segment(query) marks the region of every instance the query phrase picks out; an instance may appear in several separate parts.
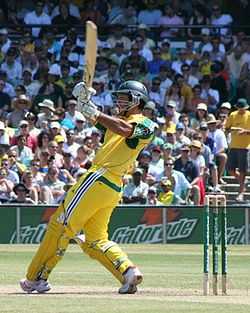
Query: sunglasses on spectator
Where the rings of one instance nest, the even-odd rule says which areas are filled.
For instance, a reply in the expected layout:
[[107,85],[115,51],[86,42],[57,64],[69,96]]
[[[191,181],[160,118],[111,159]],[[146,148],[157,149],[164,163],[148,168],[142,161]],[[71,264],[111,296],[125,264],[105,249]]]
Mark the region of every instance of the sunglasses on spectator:
[[27,128],[29,126],[27,125],[21,125],[20,128]]
[[26,194],[26,190],[21,188],[19,188],[15,190],[17,191],[15,192],[25,192]]
[[173,163],[171,163],[167,162],[169,163],[164,163],[164,165],[168,167],[173,166]]

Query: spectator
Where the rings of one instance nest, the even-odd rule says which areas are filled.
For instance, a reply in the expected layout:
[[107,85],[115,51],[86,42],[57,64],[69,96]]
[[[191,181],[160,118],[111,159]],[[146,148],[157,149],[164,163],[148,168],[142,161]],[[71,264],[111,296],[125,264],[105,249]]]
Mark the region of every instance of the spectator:
[[[195,205],[198,205],[204,202],[204,194],[202,195],[201,194],[202,191],[204,192],[204,186],[203,181],[199,176],[199,172],[196,166],[191,160],[190,157],[190,149],[188,144],[183,144],[180,149],[181,154],[179,158],[175,160],[174,165],[174,170],[181,171],[192,186],[191,193],[192,198]],[[203,186],[203,190],[200,191],[200,186],[201,182]],[[201,198],[203,198],[202,200],[201,202]]]
[[154,77],[152,80],[152,83],[149,92],[149,98],[156,103],[156,107],[158,108],[162,108],[163,107],[163,103],[164,99],[162,98],[161,97],[160,86],[161,82],[159,78],[158,77]]
[[7,52],[5,58],[4,62],[1,65],[1,70],[5,72],[7,74],[7,78],[8,82],[15,86],[19,83],[22,77],[22,66],[18,60],[17,59],[17,52],[16,48],[12,47],[10,47]]
[[226,80],[223,74],[224,65],[221,63],[213,63],[211,67],[211,88],[218,91],[219,95],[220,103],[228,101],[228,89]]
[[[44,11],[44,3],[41,1],[36,1],[35,10],[26,14],[24,18],[24,23],[28,25],[30,24],[47,25],[51,24],[51,19]],[[35,27],[37,28],[32,28],[32,35],[35,37],[39,37],[39,35],[41,28]]]
[[248,110],[249,106],[246,99],[242,98],[237,101],[236,105],[237,110],[231,113],[228,118],[226,124],[226,131],[231,133],[231,139],[229,152],[228,157],[228,170],[230,174],[235,176],[239,182],[240,186],[239,189],[239,193],[236,200],[241,202],[244,201],[245,181],[246,174],[249,169],[248,161],[249,155],[250,131],[250,113]]
[[90,168],[92,163],[89,157],[89,156],[91,152],[89,148],[83,145],[81,146],[79,146],[76,152],[76,157],[75,157],[73,162],[76,169],[81,168],[89,169]]
[[59,170],[57,166],[53,165],[52,166],[48,168],[48,174],[45,176],[43,185],[41,187],[41,191],[40,198],[42,202],[42,203],[51,204],[57,204],[65,193],[64,188],[65,183],[59,180]]
[[172,74],[171,68],[165,65],[161,65],[159,69],[159,71],[158,78],[159,78],[161,82],[160,86],[160,90],[161,98],[163,99],[165,98],[165,94],[169,91],[169,89],[173,83]]
[[181,71],[185,82],[186,84],[193,88],[193,87],[199,83],[199,81],[196,77],[191,74],[191,66],[187,64],[183,64],[181,67]]
[[160,34],[160,37],[163,38],[169,37],[173,37],[177,36],[181,34],[181,30],[178,28],[174,28],[175,25],[183,25],[184,23],[183,18],[177,15],[172,6],[168,4],[167,3],[164,7],[163,14],[157,22],[158,25],[162,26],[163,30]]
[[39,128],[43,128],[43,123],[45,123],[47,124],[49,120],[50,120],[53,118],[55,111],[54,102],[49,99],[44,99],[42,102],[38,103],[38,107],[39,107],[42,109],[41,113],[38,114],[38,118],[37,125]]
[[150,29],[147,25],[143,24],[139,24],[138,26],[137,33],[139,35],[143,38],[144,46],[150,49],[152,49],[156,47],[155,41],[153,39],[149,37],[148,32],[149,34]]
[[117,17],[113,19],[110,24],[118,24],[126,26],[129,25],[136,25],[137,23],[137,19],[136,12],[135,8],[131,5],[127,6],[129,7],[123,8],[123,9],[120,14],[116,16]]
[[148,185],[142,181],[143,170],[139,168],[136,168],[133,172],[132,178],[132,182],[128,183],[124,188],[123,195],[123,203],[128,204],[145,204],[146,202],[148,191]]
[[58,143],[57,145],[56,141],[50,141],[48,145],[48,147],[49,157],[53,157],[55,161],[55,165],[59,168],[61,168],[63,165],[63,156],[57,152],[58,148]]
[[178,202],[177,198],[176,198],[172,189],[173,189],[173,185],[171,181],[171,180],[166,177],[162,177],[159,185],[160,189],[159,195],[158,196],[158,200],[159,200],[161,204],[166,205],[174,204],[174,203]]
[[65,118],[70,120],[73,126],[76,122],[76,119],[84,119],[83,115],[77,110],[77,101],[71,98],[71,99],[66,102],[66,107]]
[[8,39],[8,30],[5,28],[1,28],[0,31],[0,42],[1,52],[4,54],[6,54],[10,47],[11,47],[12,43],[10,39],[9,37]]
[[11,197],[11,193],[14,185],[12,181],[10,181],[7,177],[7,170],[4,168],[0,168],[0,202],[3,203],[7,202],[9,201]]
[[[69,11],[70,15],[75,17],[79,19],[80,19],[80,14],[78,6],[73,3],[70,2],[69,5]],[[51,15],[52,18],[54,18],[54,17],[59,15],[60,13],[60,5],[64,3],[64,2],[68,3],[70,1],[59,0],[59,1],[58,5],[53,8]]]
[[176,143],[181,146],[184,144],[189,145],[191,142],[189,138],[185,135],[185,127],[183,123],[179,122],[178,122],[176,126]]
[[107,42],[110,46],[112,50],[116,45],[118,43],[116,42],[123,43],[125,53],[127,53],[130,51],[131,47],[131,41],[128,37],[123,34],[123,26],[118,24],[116,25],[114,25],[111,29],[111,35],[108,37]]
[[77,153],[77,151],[80,146],[79,144],[75,142],[75,137],[74,130],[72,129],[70,129],[66,131],[66,141],[63,146],[63,150],[70,153],[74,158],[76,157]]
[[5,91],[4,93],[5,82],[2,80],[0,80],[0,109],[1,113],[4,109],[4,111],[9,111],[11,102],[11,97],[10,99],[9,93],[8,95]]
[[14,186],[13,190],[15,194],[15,198],[11,199],[9,199],[8,203],[12,203],[29,204],[36,204],[29,196],[29,190],[23,183],[19,183]]
[[79,19],[76,17],[71,15],[70,12],[69,5],[65,3],[61,2],[60,4],[59,2],[59,9],[58,7],[59,13],[59,14],[55,16],[52,20],[52,24],[56,25],[60,25],[59,28],[60,32],[64,33],[66,32],[68,27],[71,27],[76,25],[79,24]]
[[134,42],[137,44],[139,50],[139,54],[147,60],[147,62],[149,62],[153,60],[153,55],[151,49],[149,49],[149,48],[145,46],[144,38],[139,35],[137,35]]
[[[193,25],[197,26],[200,25],[201,27],[205,25],[209,25],[210,22],[208,16],[207,18],[207,13],[203,5],[198,4],[194,6],[193,10],[193,14],[189,20],[189,25]],[[201,33],[202,28],[189,28],[188,31],[188,35],[189,37],[198,39],[200,38],[202,34]]]
[[1,167],[5,169],[7,173],[7,176],[6,176],[8,180],[12,182],[14,185],[18,183],[19,183],[19,176],[17,172],[13,170],[10,169],[10,162],[8,156],[9,155],[7,155],[3,157],[1,163]]
[[[211,24],[214,26],[231,26],[233,20],[230,14],[223,14],[219,5],[213,5],[212,9]],[[221,28],[215,29],[215,32],[223,36],[227,36],[230,35],[230,27],[224,27],[226,28]]]
[[[162,203],[158,200],[157,195],[157,191],[156,187],[152,186],[150,188],[149,186],[147,198],[146,205],[161,205]],[[155,213],[153,212],[157,209],[153,209],[155,210],[152,210],[153,215]],[[161,210],[160,209],[160,214],[162,214]],[[145,212],[144,214],[144,218],[146,218],[145,216]],[[158,223],[153,223],[156,224]]]
[[214,141],[214,150],[212,150],[213,153],[215,157],[216,162],[218,165],[218,180],[219,184],[225,184],[225,182],[222,178],[224,175],[227,159],[227,154],[226,154],[228,146],[226,137],[224,131],[223,131],[217,127],[219,121],[215,119],[213,115],[208,119],[207,123],[209,130],[209,137],[211,137]]
[[21,176],[26,169],[26,166],[22,163],[17,160],[17,152],[15,150],[9,149],[8,152],[9,165],[9,169],[15,172],[21,177]]
[[192,92],[192,88],[185,82],[184,77],[183,75],[179,74],[177,74],[175,78],[175,79],[179,86],[181,91],[181,95],[183,96],[184,100],[184,109],[186,112],[186,108],[190,106],[192,99],[193,95]]
[[211,77],[206,75],[205,75],[200,82],[202,88],[201,93],[201,97],[206,104],[207,104],[207,108],[209,113],[215,113],[219,104],[220,100],[220,96],[219,91],[211,87]]
[[150,175],[154,177],[154,180],[158,182],[160,179],[164,170],[164,160],[162,156],[162,151],[160,147],[156,146],[152,148],[151,155],[151,159],[149,163],[148,172]]
[[[37,118],[35,114],[31,112],[27,112],[25,115],[25,119],[28,123],[28,128],[30,136],[31,136],[36,139],[39,134],[41,130],[40,129],[36,127]],[[37,140],[36,141],[37,143]]]
[[167,105],[165,106],[169,106],[169,103],[175,103],[176,107],[175,108],[177,112],[182,112],[182,111],[184,107],[184,98],[181,93],[181,88],[177,82],[173,82],[172,84],[166,93],[164,103]]
[[38,204],[39,195],[40,187],[37,183],[34,182],[33,177],[33,173],[29,170],[27,170],[23,173],[21,181],[26,188],[28,190],[27,195],[33,202],[33,204]]
[[150,25],[154,25],[158,24],[158,22],[162,14],[161,10],[158,9],[158,4],[153,0],[148,0],[147,3],[147,7],[144,9],[139,11],[138,18],[138,23],[141,24]]
[[187,203],[189,198],[191,187],[191,185],[185,177],[184,174],[178,171],[174,170],[174,163],[172,159],[167,159],[169,160],[165,160],[163,177],[165,177],[171,181],[172,185],[172,189],[176,197],[182,202],[183,202]]
[[32,70],[28,68],[26,68],[23,70],[21,83],[22,83],[26,90],[26,93],[29,98],[32,99],[36,96],[37,96],[39,90],[41,86],[41,85],[37,80],[33,80],[32,77]]
[[30,149],[27,145],[27,140],[25,135],[21,134],[17,136],[16,141],[16,145],[12,146],[10,149],[12,152],[15,151],[17,156],[17,159],[23,164],[28,167],[29,166],[31,161],[33,158],[33,154],[31,148]]
[[111,60],[120,66],[122,62],[126,57],[125,50],[124,51],[124,46],[123,42],[116,41],[114,48],[112,49],[113,53],[111,53],[110,58]]
[[200,103],[197,105],[197,109],[195,115],[195,116],[192,120],[191,118],[191,123],[190,123],[192,128],[194,129],[198,129],[200,126],[201,122],[203,122],[207,120],[208,113],[207,109],[207,105],[204,103]]
[[13,137],[11,141],[11,145],[16,145],[19,137],[21,135],[25,137],[26,145],[28,147],[32,150],[33,153],[35,153],[37,145],[37,142],[36,137],[30,134],[29,125],[28,121],[26,120],[21,120],[18,126],[19,130],[17,135]]
[[159,48],[155,48],[151,51],[153,52],[153,56],[152,60],[148,62],[148,67],[150,74],[154,75],[158,75],[162,66],[167,66],[167,65],[166,61],[162,60],[161,56],[161,52]]

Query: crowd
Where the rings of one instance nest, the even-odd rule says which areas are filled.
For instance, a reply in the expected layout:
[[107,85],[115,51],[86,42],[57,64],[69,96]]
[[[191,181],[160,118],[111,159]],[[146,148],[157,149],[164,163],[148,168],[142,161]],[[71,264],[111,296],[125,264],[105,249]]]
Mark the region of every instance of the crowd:
[[[112,93],[123,81],[133,79],[143,82],[149,90],[150,100],[144,108],[144,114],[152,119],[158,126],[154,140],[140,155],[135,166],[124,179],[124,190],[123,203],[129,204],[186,203],[202,204],[206,191],[221,192],[221,186],[225,184],[223,177],[226,173],[234,174],[240,181],[238,200],[243,200],[250,137],[248,132],[250,123],[249,111],[250,93],[250,40],[243,31],[232,32],[230,27],[235,21],[234,16],[224,12],[219,1],[145,1],[138,6],[135,1],[85,1],[84,5],[78,6],[78,1],[34,1],[32,6],[10,1],[7,15],[3,14],[6,8],[0,9],[0,20],[11,25],[0,29],[0,202],[39,203],[56,204],[60,202],[68,188],[88,169],[102,141],[102,135],[99,130],[88,123],[77,107],[77,102],[72,95],[73,86],[82,80],[84,65],[84,39],[77,30],[79,25],[90,18],[99,25],[109,25],[109,32],[98,39],[98,56],[93,87],[97,93],[91,97],[101,111],[111,115],[113,103]],[[177,36],[185,36],[186,40],[180,49],[173,44]],[[15,28],[22,36],[15,41],[11,34]],[[124,25],[137,25],[135,32],[127,31]],[[34,24],[55,25],[55,27],[34,27]],[[248,1],[239,1],[241,6],[249,7]],[[246,161],[239,165],[239,157],[243,155]],[[228,160],[229,144],[233,154]],[[177,26],[190,25],[185,31]],[[202,25],[199,29],[191,25]]]

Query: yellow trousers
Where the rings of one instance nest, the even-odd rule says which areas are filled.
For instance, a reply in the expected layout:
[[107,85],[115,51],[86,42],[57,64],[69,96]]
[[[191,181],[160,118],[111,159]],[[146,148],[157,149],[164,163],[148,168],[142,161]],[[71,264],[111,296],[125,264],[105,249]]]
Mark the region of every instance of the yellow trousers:
[[[67,248],[70,239],[75,239],[85,253],[97,260],[104,266],[122,283],[124,279],[122,275],[129,267],[134,266],[127,256],[116,243],[108,240],[108,225],[113,210],[117,205],[121,197],[121,192],[118,187],[106,178],[104,170],[97,171],[88,173],[81,178],[68,192],[63,202],[58,208],[51,218],[44,238],[28,269],[27,276],[28,280],[47,279],[50,273],[57,263],[63,256]],[[85,235],[85,239],[79,235],[82,231]]]

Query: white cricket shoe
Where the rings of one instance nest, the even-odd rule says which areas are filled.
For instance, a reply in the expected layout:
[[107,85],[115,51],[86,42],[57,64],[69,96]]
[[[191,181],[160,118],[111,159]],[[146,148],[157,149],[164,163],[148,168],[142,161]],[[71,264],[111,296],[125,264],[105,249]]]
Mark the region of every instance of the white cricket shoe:
[[44,293],[50,290],[51,288],[50,284],[45,280],[42,279],[37,281],[31,281],[26,279],[22,279],[20,282],[20,287],[21,285],[22,290],[28,293],[33,293],[31,292],[36,291],[39,293]]
[[142,274],[137,267],[130,267],[124,275],[125,282],[119,290],[119,293],[122,294],[133,294],[137,292],[137,285],[141,283],[143,279],[143,275]]

